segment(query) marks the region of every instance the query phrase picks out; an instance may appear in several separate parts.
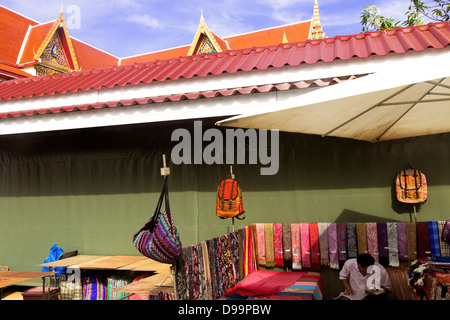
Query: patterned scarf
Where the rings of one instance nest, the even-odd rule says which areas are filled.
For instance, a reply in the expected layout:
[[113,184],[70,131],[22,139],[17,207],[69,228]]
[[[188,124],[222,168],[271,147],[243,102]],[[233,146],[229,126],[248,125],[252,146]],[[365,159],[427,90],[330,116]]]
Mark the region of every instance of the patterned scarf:
[[216,257],[215,252],[214,239],[211,239],[207,241],[207,245],[209,256],[209,262],[211,278],[211,291],[212,299],[217,299],[217,291],[218,293],[217,285],[218,279],[216,271]]
[[293,270],[300,270],[302,269],[301,262],[301,248],[300,231],[300,227],[299,223],[291,223],[291,232],[292,254],[292,266]]
[[206,241],[202,241],[204,242],[201,242],[201,248],[203,261],[203,265],[205,284],[205,292],[204,299],[208,300],[212,300],[212,290],[211,277],[210,262],[208,246]]
[[388,250],[389,262],[389,266],[396,267],[400,266],[399,265],[398,241],[397,230],[397,223],[393,222],[386,222],[388,237]]
[[261,265],[265,265],[266,261],[265,250],[265,234],[264,223],[256,223],[256,230],[257,244],[258,264]]
[[309,268],[311,267],[311,252],[310,243],[309,228],[309,224],[307,223],[300,223],[300,236],[301,240],[300,246],[301,244],[302,267]]
[[206,284],[205,269],[204,260],[203,247],[201,243],[197,245],[198,253],[198,278],[199,286],[198,299],[201,300],[205,300],[206,298]]
[[347,232],[346,223],[337,223],[337,231],[338,251],[338,259],[342,261],[348,260],[347,259]]
[[320,257],[319,234],[318,223],[311,223],[309,224],[309,228],[311,247],[311,256],[312,270],[316,271],[320,271],[321,270]]
[[230,234],[231,244],[232,257],[233,263],[233,267],[234,277],[236,281],[240,281],[239,268],[239,247],[238,236],[238,232],[235,231]]
[[366,223],[367,235],[367,239],[368,253],[373,256],[376,262],[379,262],[378,242],[377,233],[377,224],[374,222],[368,222],[370,223]]
[[430,242],[430,247],[431,255],[433,258],[440,257],[441,255],[441,251],[439,238],[439,230],[437,221],[428,221],[429,234]]
[[418,247],[418,258],[425,258],[430,257],[431,252],[429,235],[428,224],[427,222],[417,222],[417,237],[418,241],[417,245]]
[[319,240],[320,254],[320,261],[321,265],[325,266],[329,266],[329,249],[328,232],[327,227],[328,229],[328,224],[326,223],[318,223]]
[[220,237],[215,237],[214,240],[215,257],[216,261],[215,265],[216,265],[217,288],[217,298],[219,298],[223,296],[225,283],[223,269],[223,262],[221,250],[221,244]]
[[388,257],[388,243],[387,226],[385,222],[377,222],[377,231],[378,247],[379,257]]
[[356,229],[358,249],[358,253],[368,253],[367,236],[367,230],[366,223],[356,223]]
[[265,249],[266,263],[266,267],[270,268],[275,266],[274,244],[273,229],[273,224],[271,223],[266,223],[264,224],[265,234]]
[[346,225],[347,229],[347,233],[348,253],[348,258],[356,258],[358,253],[357,250],[356,230],[356,223],[347,223]]
[[290,269],[292,268],[292,254],[291,233],[291,228],[289,223],[283,223],[282,226],[283,242],[282,247],[283,245],[283,254],[284,266],[285,266]]
[[406,222],[407,235],[408,251],[408,261],[410,264],[417,259],[417,230],[416,223],[414,222]]
[[442,236],[438,239],[440,240],[441,256],[450,257],[450,243],[449,243],[444,240],[445,238],[445,233],[444,235],[445,225],[446,221],[438,221],[438,224],[439,234]]
[[198,254],[198,249],[197,244],[195,244],[191,246],[192,250],[192,269],[193,271],[191,281],[192,279],[192,287],[191,285],[192,290],[192,294],[191,296],[193,300],[198,300],[199,296],[199,283]]
[[404,261],[409,259],[408,258],[408,247],[407,234],[406,223],[404,222],[398,222],[397,225],[398,244],[399,254],[399,259]]
[[273,231],[274,251],[274,260],[275,266],[283,267],[284,266],[283,261],[283,235],[282,231],[283,231],[282,227],[282,223],[274,223],[273,226]]
[[335,223],[329,223],[327,228],[328,234],[329,251],[330,263],[330,268],[333,269],[339,269],[338,254],[338,250],[337,229],[337,224]]

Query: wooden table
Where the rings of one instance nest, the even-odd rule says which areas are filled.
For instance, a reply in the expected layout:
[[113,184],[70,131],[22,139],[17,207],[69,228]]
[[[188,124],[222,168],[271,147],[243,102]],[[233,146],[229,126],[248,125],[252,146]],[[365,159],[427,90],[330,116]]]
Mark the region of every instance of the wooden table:
[[103,270],[117,270],[140,271],[152,271],[156,273],[170,273],[170,269],[171,265],[158,262],[143,256],[108,256],[86,255],[77,255],[69,258],[41,264],[38,266],[55,267],[74,267],[82,269]]
[[[42,272],[22,271],[0,271],[0,289],[22,282],[23,282],[38,278],[43,278],[43,296],[45,292],[45,277],[55,274],[55,272]],[[50,287],[49,290],[50,292]]]
[[158,292],[175,293],[174,284],[172,278],[175,271],[171,269],[171,265],[158,262],[143,256],[108,256],[86,255],[78,255],[69,258],[41,264],[38,266],[55,267],[66,267],[77,268],[87,270],[116,270],[143,271],[152,272],[152,275],[141,280],[113,290],[115,292],[122,292],[132,294],[145,294],[154,295]]

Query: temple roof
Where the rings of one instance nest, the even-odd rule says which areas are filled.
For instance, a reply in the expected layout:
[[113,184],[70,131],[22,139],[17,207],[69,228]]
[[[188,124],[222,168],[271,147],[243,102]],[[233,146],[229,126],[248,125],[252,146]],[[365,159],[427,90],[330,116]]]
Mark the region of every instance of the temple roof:
[[0,74],[4,76],[0,80],[30,76],[34,75],[29,68],[41,64],[45,65],[46,61],[42,62],[40,58],[49,42],[56,33],[60,37],[64,53],[70,68],[62,67],[58,70],[65,72],[77,70],[84,70],[130,64],[138,62],[146,62],[169,59],[198,54],[265,46],[277,45],[281,43],[302,41],[317,37],[317,32],[313,34],[313,25],[318,23],[321,31],[320,20],[318,20],[318,4],[315,0],[314,13],[310,20],[229,36],[223,38],[208,28],[202,14],[200,19],[199,26],[191,44],[133,56],[122,58],[116,57],[70,36],[66,27],[62,10],[56,20],[45,23],[39,23],[7,8],[0,6],[0,59]]

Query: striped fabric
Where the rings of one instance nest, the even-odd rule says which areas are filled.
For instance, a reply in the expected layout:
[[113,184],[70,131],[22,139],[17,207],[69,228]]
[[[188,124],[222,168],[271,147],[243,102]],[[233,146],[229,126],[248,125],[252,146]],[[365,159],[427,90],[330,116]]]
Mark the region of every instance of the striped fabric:
[[302,267],[306,268],[310,268],[311,266],[311,254],[310,237],[309,224],[307,223],[300,223],[300,237],[301,241],[300,245],[301,247],[301,251]]
[[407,232],[408,252],[408,262],[411,263],[417,259],[417,230],[416,223],[414,222],[407,222],[406,225]]
[[83,278],[83,300],[106,300],[107,287],[106,286],[104,282],[100,279],[98,275],[90,275]]
[[274,223],[273,226],[273,232],[274,252],[274,260],[275,266],[283,267],[284,266],[283,259],[283,232],[282,223]]
[[258,261],[259,265],[265,265],[266,261],[265,250],[265,244],[264,227],[264,223],[256,223],[256,231],[257,245]]
[[[107,280],[107,289],[106,300],[119,300],[124,298],[127,294],[122,292],[113,292],[114,290],[124,286],[132,282],[132,280],[118,273],[108,277]],[[127,298],[123,299],[127,301]]]
[[312,270],[315,271],[320,271],[321,269],[320,251],[319,240],[319,233],[318,224],[316,223],[309,223],[310,242],[311,250],[311,258]]
[[431,254],[430,245],[429,233],[428,222],[417,222],[417,237],[418,241],[417,245],[418,249],[418,258],[426,258],[430,257]]
[[359,254],[366,253],[368,253],[367,232],[367,230],[366,223],[356,223],[356,227],[358,251]]
[[342,261],[348,260],[347,259],[347,230],[346,223],[337,223],[337,231],[338,251],[338,259]]
[[393,222],[387,222],[386,224],[387,228],[388,240],[388,248],[389,266],[396,267],[400,266],[399,265],[399,255],[398,244],[397,227],[397,223]]
[[444,229],[445,231],[445,225],[446,221],[438,221],[439,234],[441,235],[439,239],[440,241],[441,252],[441,256],[450,257],[450,242],[445,241],[445,234]]
[[302,269],[301,258],[300,231],[300,227],[299,223],[291,223],[291,233],[292,255],[292,266],[293,270],[300,270]]
[[326,223],[318,223],[319,240],[320,252],[320,257],[321,265],[325,266],[329,266],[329,251],[328,230],[328,224]]
[[275,265],[274,245],[273,230],[273,224],[271,223],[266,223],[265,222],[264,227],[265,233],[264,231],[265,247],[266,267],[274,267]]
[[377,224],[374,222],[368,222],[370,223],[366,223],[366,227],[367,231],[366,233],[367,237],[368,253],[373,256],[376,262],[379,262],[378,242],[377,233]]
[[356,258],[358,254],[357,248],[356,229],[356,223],[346,223],[347,231],[347,254],[348,258]]
[[398,222],[397,225],[398,246],[399,254],[399,259],[404,261],[408,260],[408,249],[407,234],[406,223],[404,222]]
[[334,269],[338,269],[339,268],[338,255],[338,251],[337,230],[337,224],[335,223],[329,223],[327,229],[328,233],[329,253],[330,264],[330,268]]
[[431,256],[435,258],[436,257],[440,257],[441,255],[441,251],[439,238],[439,230],[437,221],[428,221],[429,236],[430,242],[430,246]]

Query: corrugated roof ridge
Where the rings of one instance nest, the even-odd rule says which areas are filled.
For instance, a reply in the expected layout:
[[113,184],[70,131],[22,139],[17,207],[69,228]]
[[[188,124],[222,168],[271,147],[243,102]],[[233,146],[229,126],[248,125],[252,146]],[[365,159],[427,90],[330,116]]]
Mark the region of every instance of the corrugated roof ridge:
[[[375,31],[367,31],[360,34],[337,36],[330,38],[314,39],[268,46],[229,50],[219,53],[210,53],[166,59],[160,59],[148,62],[136,62],[132,64],[84,70],[67,74],[57,74],[32,78],[16,79],[0,83],[0,98],[8,100],[12,98],[19,98],[26,96],[49,94],[60,92],[96,89],[104,87],[124,86],[128,84],[148,83],[155,81],[175,80],[181,78],[191,78],[195,76],[206,76],[210,74],[233,73],[239,71],[249,71],[255,68],[264,69],[271,67],[281,67],[287,64],[293,66],[303,63],[311,64],[320,61],[328,62],[337,59],[345,60],[354,57],[365,57],[372,54],[384,55],[390,52],[402,53],[411,50],[423,50],[431,46],[444,47],[450,44],[450,34],[449,21],[411,27],[399,27],[391,30]],[[101,84],[97,83],[93,84],[88,79],[82,83],[86,86],[80,87],[75,84],[70,88],[59,89],[60,84],[51,92],[34,92],[25,95],[23,89],[18,92],[7,92],[6,87],[12,88],[17,84],[23,83],[29,84],[35,82],[57,81],[69,75],[81,79],[87,75],[97,73],[112,73]],[[419,41],[416,34],[414,39],[405,39],[407,34],[428,32],[432,35],[439,34],[439,39],[432,44],[429,38],[424,45],[419,46]],[[308,55],[297,51],[298,57],[292,55],[291,50],[304,47],[308,51]],[[361,52],[361,47],[355,44],[360,40],[364,41],[366,53]],[[129,71],[124,78],[118,79],[117,72]],[[260,64],[261,58],[252,58],[267,51],[267,55]],[[197,66],[207,60],[210,64],[201,69]],[[355,43],[349,48],[343,48],[342,43]],[[227,57],[237,57],[241,59],[223,59]],[[444,28],[444,32],[436,31]],[[391,44],[386,46],[382,42]],[[338,48],[342,52],[337,52]]]

